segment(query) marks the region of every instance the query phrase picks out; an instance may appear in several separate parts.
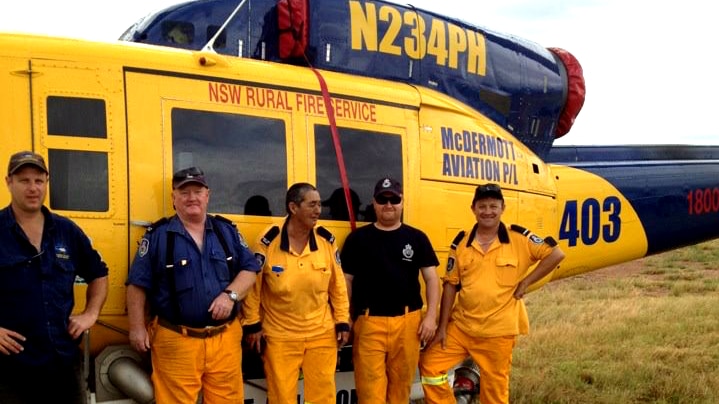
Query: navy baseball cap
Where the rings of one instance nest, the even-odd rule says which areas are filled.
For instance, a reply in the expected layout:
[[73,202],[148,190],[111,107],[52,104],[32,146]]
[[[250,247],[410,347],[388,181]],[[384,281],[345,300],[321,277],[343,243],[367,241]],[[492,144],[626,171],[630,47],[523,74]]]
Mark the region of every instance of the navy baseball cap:
[[386,192],[391,193],[397,196],[402,196],[402,188],[401,184],[397,181],[389,177],[385,177],[378,181],[375,187],[373,196],[375,197],[378,195]]
[[486,183],[488,184],[480,185],[476,188],[474,197],[472,203],[473,204],[478,200],[484,198],[492,198],[502,200],[504,200],[501,188],[498,184],[490,183]]
[[200,169],[196,167],[190,167],[177,171],[173,176],[172,185],[173,189],[179,188],[189,183],[196,183],[205,187],[209,188],[205,178],[204,172]]
[[40,169],[46,173],[49,173],[45,163],[44,158],[40,155],[31,151],[22,151],[12,155],[9,161],[8,168],[8,176],[13,175],[17,170],[26,165],[31,165],[36,167]]

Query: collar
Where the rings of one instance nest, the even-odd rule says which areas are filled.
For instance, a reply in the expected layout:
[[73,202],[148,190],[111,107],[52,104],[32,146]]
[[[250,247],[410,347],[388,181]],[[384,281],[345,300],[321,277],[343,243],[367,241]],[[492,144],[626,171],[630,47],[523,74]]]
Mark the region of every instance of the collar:
[[[170,219],[168,224],[167,231],[172,231],[178,233],[182,233],[187,232],[182,222],[177,214],[174,214]],[[206,215],[205,224],[205,230],[213,230],[212,222],[209,217],[209,215]]]
[[[0,224],[4,227],[9,228],[18,225],[11,205],[9,205],[0,212]],[[55,228],[55,222],[52,214],[45,205],[41,206],[41,211],[44,217],[45,221],[44,228],[49,230]]]
[[[281,250],[288,253],[290,252],[289,236],[288,233],[287,228],[290,217],[289,215],[283,224],[281,232],[280,249]],[[314,229],[311,229],[309,233],[309,239],[310,251],[317,251],[318,247],[315,235]],[[301,250],[298,254],[302,254]]]
[[[498,230],[498,238],[500,243],[507,244],[510,242],[508,232],[506,226],[501,221]],[[468,238],[466,245],[468,247],[470,247],[475,237],[478,225],[479,224],[475,224],[472,229]]]

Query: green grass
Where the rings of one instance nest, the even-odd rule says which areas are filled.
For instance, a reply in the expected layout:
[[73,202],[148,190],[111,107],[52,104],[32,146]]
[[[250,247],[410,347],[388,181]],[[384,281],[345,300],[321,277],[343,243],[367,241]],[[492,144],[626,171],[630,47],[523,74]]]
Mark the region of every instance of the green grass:
[[719,403],[719,240],[647,258],[624,265],[618,270],[612,268],[551,283],[525,297],[532,327],[530,335],[520,337],[514,352],[510,391],[511,403]]

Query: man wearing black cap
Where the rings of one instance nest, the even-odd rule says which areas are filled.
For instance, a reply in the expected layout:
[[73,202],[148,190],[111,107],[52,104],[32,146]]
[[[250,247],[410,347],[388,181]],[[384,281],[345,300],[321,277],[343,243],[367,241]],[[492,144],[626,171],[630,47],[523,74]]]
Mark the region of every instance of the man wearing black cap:
[[[156,403],[194,403],[201,391],[204,403],[242,403],[244,399],[241,366],[241,348],[242,330],[240,322],[236,320],[238,304],[254,284],[259,267],[255,259],[232,222],[221,217],[207,214],[210,192],[204,173],[197,166],[175,172],[172,182],[172,201],[177,215],[162,219],[151,226],[141,241],[127,280],[127,302],[131,346],[139,352],[152,351],[153,380]],[[150,320],[145,317],[145,303],[149,303]]]
[[[469,233],[460,232],[451,244],[443,290],[439,328],[429,348],[421,355],[420,371],[426,403],[452,403],[456,402],[448,380],[449,369],[469,356],[480,367],[480,402],[484,404],[509,403],[509,374],[511,369],[512,351],[517,335],[529,333],[529,324],[526,309],[522,298],[530,285],[548,275],[564,259],[564,254],[551,237],[544,239],[519,226],[513,225],[508,229],[501,220],[505,205],[501,186],[490,183],[477,186],[471,208],[476,218],[476,223]],[[528,269],[538,262],[532,272]]]
[[[108,283],[108,269],[84,232],[71,220],[51,212],[43,205],[47,192],[49,175],[43,156],[30,151],[22,151],[11,156],[6,177],[6,184],[11,196],[10,205],[0,211],[0,402],[5,404],[50,402],[57,403],[77,403],[80,399],[78,376],[79,359],[78,342],[82,334],[96,322],[107,295]],[[73,287],[77,275],[88,283],[85,310],[78,314],[71,315],[74,304]]]
[[[375,186],[373,204],[377,219],[373,224],[359,228],[348,236],[342,249],[341,258],[351,300],[354,325],[353,359],[355,374],[355,385],[359,402],[370,404],[396,404],[409,402],[410,389],[415,376],[421,346],[431,340],[437,327],[437,309],[439,301],[439,286],[436,267],[439,263],[428,237],[421,231],[401,222],[403,206],[403,196],[401,183],[388,177],[379,180]],[[426,286],[427,310],[425,316],[421,315],[422,301],[419,278],[421,272]]]

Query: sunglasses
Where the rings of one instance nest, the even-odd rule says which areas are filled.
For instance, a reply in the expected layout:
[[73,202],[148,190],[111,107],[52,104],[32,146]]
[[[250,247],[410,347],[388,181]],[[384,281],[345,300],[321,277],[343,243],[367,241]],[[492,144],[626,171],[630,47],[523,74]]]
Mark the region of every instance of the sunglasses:
[[379,195],[378,195],[374,198],[378,205],[384,205],[388,202],[393,205],[401,204],[402,200],[403,199],[399,196],[395,195],[387,195],[381,194]]

